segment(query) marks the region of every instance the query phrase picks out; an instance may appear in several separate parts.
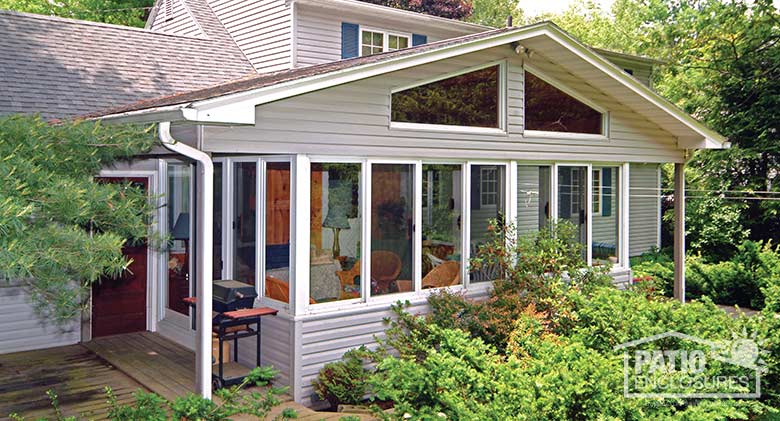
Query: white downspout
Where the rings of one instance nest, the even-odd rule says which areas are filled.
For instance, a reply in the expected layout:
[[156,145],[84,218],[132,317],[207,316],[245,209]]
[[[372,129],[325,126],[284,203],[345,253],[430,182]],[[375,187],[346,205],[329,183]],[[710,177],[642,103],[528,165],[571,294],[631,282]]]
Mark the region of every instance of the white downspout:
[[213,200],[214,166],[210,156],[202,151],[175,140],[172,136],[170,130],[170,122],[160,122],[159,127],[159,137],[162,144],[167,149],[191,159],[198,163],[197,167],[201,176],[196,201],[197,226],[196,230],[197,262],[196,266],[197,292],[196,355],[196,392],[204,398],[211,399],[212,355],[211,351],[212,333],[212,300],[213,232]]

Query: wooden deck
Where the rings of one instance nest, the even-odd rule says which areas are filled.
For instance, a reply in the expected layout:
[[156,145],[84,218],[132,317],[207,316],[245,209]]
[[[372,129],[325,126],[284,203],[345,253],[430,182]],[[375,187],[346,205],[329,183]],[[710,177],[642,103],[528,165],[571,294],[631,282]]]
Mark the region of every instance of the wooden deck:
[[[195,357],[194,352],[163,337],[157,333],[141,332],[99,338],[84,344],[88,348],[122,372],[151,391],[171,400],[194,392],[195,376]],[[336,420],[348,414],[343,413],[317,412],[293,402],[290,396],[285,395],[281,397],[284,402],[273,410],[267,419],[272,419],[285,408],[291,408],[297,411],[299,420]],[[375,418],[363,415],[361,419],[369,420]],[[252,418],[235,417],[236,420]]]
[[91,419],[104,419],[108,408],[104,387],[108,385],[113,389],[120,403],[132,402],[132,392],[144,388],[142,385],[101,359],[80,344],[41,350],[0,355],[0,419],[5,419],[14,412],[29,419],[36,419],[42,417],[53,419],[54,413],[45,391],[53,388],[59,396],[60,406],[66,416],[73,415]]

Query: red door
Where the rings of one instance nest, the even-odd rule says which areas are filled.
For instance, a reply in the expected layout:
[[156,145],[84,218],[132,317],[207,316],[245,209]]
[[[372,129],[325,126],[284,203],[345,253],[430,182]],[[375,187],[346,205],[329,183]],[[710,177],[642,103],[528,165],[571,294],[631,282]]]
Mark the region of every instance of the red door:
[[[123,248],[123,254],[132,261],[128,269],[120,277],[115,279],[105,278],[93,285],[92,304],[92,336],[96,337],[141,331],[146,331],[147,262],[147,245],[127,246]],[[132,178],[108,177],[98,180],[102,182],[116,183],[129,181],[138,186],[148,190],[148,178]]]

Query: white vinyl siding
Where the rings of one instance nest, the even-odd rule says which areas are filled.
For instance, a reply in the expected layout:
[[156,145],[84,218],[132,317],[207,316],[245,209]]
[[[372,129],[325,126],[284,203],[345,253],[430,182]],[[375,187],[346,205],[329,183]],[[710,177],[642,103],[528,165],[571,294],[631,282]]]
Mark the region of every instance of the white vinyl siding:
[[630,185],[629,216],[630,226],[629,256],[636,256],[648,251],[653,247],[658,246],[660,242],[659,235],[659,211],[660,205],[659,164],[630,164]]
[[[595,97],[610,113],[610,139],[559,139],[552,137],[524,137],[522,133],[522,59],[507,48],[495,48],[434,63],[342,85],[259,106],[256,110],[257,120],[255,127],[205,127],[204,147],[211,152],[224,153],[292,153],[390,156],[416,158],[442,158],[495,159],[628,162],[672,162],[682,160],[683,154],[670,134],[629,109],[613,98],[595,90],[583,81],[567,73],[555,71],[557,77]],[[411,85],[418,81],[507,58],[508,97],[507,102],[507,133],[465,133],[437,131],[391,129],[389,124],[390,90]],[[539,54],[532,57],[538,68],[543,59]]]
[[292,7],[284,0],[210,0],[209,5],[242,51],[258,72],[268,72],[292,68]]
[[183,0],[161,0],[157,3],[159,7],[153,20],[149,26],[150,30],[186,36],[203,36],[204,34],[202,29]]
[[34,311],[30,296],[22,287],[9,285],[6,281],[0,281],[0,311],[0,354],[46,348],[74,344],[80,342],[80,330],[79,321],[75,320],[58,326],[49,319],[39,317]]

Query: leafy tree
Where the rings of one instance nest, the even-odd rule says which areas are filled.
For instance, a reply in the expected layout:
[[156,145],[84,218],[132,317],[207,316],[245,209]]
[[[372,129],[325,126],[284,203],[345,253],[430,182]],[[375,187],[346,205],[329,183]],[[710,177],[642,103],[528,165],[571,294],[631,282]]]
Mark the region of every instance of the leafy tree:
[[143,27],[151,8],[154,4],[154,0],[59,0],[55,1],[49,0],[0,0],[0,9],[6,9],[18,11],[100,22],[138,27]]
[[370,3],[432,15],[452,19],[464,19],[472,14],[472,4],[470,0],[362,0]]
[[470,16],[464,19],[469,22],[498,28],[506,26],[507,17],[512,16],[514,25],[522,23],[524,18],[523,12],[518,6],[518,0],[472,0],[472,6],[473,10]]
[[76,316],[88,297],[92,284],[106,277],[118,276],[130,265],[121,252],[126,241],[142,241],[148,236],[148,223],[153,207],[144,191],[130,185],[100,184],[93,177],[105,166],[122,159],[129,158],[150,148],[154,140],[149,128],[142,130],[132,126],[106,126],[93,122],[68,122],[52,125],[37,117],[21,116],[0,117],[0,247],[0,282],[19,283],[28,290],[38,311],[58,321],[68,320]]

